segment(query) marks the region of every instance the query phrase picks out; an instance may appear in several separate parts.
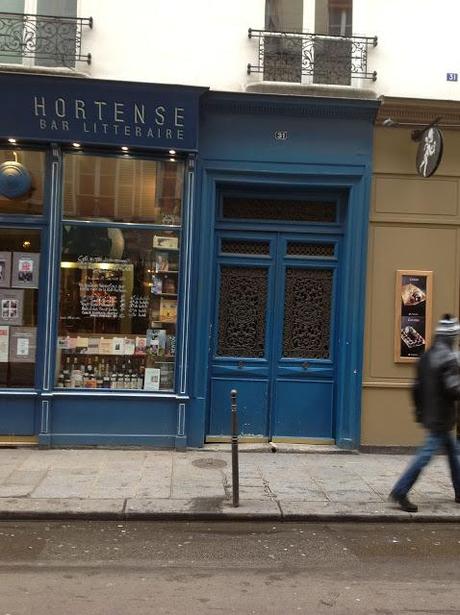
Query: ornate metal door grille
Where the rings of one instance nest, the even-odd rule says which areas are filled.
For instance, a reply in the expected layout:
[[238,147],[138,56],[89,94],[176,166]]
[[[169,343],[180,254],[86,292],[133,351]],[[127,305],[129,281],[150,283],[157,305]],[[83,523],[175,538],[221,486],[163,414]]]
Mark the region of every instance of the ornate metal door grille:
[[335,253],[335,245],[331,243],[313,243],[309,244],[301,242],[292,241],[288,241],[287,246],[287,255],[292,256],[312,256],[333,257]]
[[268,280],[268,273],[266,269],[255,267],[242,267],[222,266],[220,280],[218,340],[217,356],[246,357],[265,357],[265,329]]
[[271,220],[301,222],[334,223],[337,217],[337,208],[335,202],[319,201],[291,200],[251,198],[229,197],[224,197],[223,202],[223,217],[236,219]]
[[286,273],[283,336],[283,357],[315,358],[319,359],[330,358],[331,307],[333,283],[333,271],[326,269],[314,269],[287,268]]
[[270,246],[269,242],[263,241],[253,241],[237,240],[223,239],[221,243],[221,253],[228,253],[244,255],[270,255]]

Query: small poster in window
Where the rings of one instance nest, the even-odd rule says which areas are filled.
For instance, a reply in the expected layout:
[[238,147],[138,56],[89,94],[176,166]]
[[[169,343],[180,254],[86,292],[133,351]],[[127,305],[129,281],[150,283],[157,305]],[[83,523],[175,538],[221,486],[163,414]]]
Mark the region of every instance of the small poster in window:
[[124,354],[127,355],[134,355],[135,349],[135,339],[131,338],[125,338],[124,343]]
[[145,368],[144,385],[144,390],[151,390],[158,391],[160,387],[160,369],[154,368]]
[[145,355],[146,349],[146,337],[137,336],[135,340],[135,347],[134,354],[137,355],[141,356]]
[[161,296],[160,307],[160,320],[166,322],[175,322],[177,313],[177,301],[173,299],[166,299]]
[[170,362],[165,362],[160,364],[160,379],[161,389],[166,390],[173,389],[174,385],[174,363]]
[[163,281],[162,277],[158,275],[154,275],[152,279],[152,285],[151,290],[152,294],[161,295],[163,291]]
[[11,279],[11,252],[0,252],[0,288],[9,288]]
[[36,344],[36,328],[32,327],[11,327],[10,332],[9,360],[16,363],[20,362],[29,363],[35,362]]
[[26,288],[38,288],[39,272],[39,261],[40,255],[37,253],[31,253],[13,252],[13,258],[12,275],[11,286],[15,288],[21,287]]
[[108,355],[112,354],[112,347],[113,345],[112,338],[107,338],[101,337],[99,342],[100,354]]
[[113,337],[112,340],[112,350],[111,354],[116,355],[124,355],[125,353],[125,338],[119,337]]
[[22,290],[4,289],[0,289],[0,325],[22,325],[23,309],[24,291]]
[[154,235],[153,240],[153,247],[155,247],[175,250],[178,249],[178,237],[172,236],[162,236]]
[[155,272],[164,272],[169,271],[169,257],[168,252],[156,251],[155,256]]
[[166,344],[166,329],[147,329],[147,346],[150,350],[150,353],[155,356],[162,356],[165,354]]
[[100,338],[88,338],[88,341],[87,354],[99,354],[100,352]]
[[9,360],[9,326],[0,326],[0,363],[7,363]]

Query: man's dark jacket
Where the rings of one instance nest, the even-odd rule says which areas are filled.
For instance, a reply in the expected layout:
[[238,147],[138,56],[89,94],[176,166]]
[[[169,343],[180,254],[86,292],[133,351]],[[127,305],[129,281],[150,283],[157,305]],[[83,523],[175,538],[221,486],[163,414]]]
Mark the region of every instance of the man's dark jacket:
[[451,339],[443,336],[437,336],[433,345],[420,359],[417,366],[417,376],[413,389],[413,396],[415,404],[416,420],[422,423],[426,429],[437,433],[450,431],[456,425],[456,400],[460,399],[460,377],[459,366],[456,355],[453,351],[451,345]]

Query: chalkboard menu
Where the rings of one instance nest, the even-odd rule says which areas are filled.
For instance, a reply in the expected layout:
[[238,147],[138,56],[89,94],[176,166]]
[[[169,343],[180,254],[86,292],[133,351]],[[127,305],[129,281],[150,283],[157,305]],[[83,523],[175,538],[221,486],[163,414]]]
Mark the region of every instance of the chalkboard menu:
[[[61,295],[61,320],[65,322],[66,327],[72,329],[72,323],[81,331],[115,332],[120,331],[120,321],[131,318],[145,312],[138,302],[133,304],[133,267],[132,263],[106,260],[102,262],[94,262],[86,257],[82,257],[77,262],[61,262],[63,291]],[[96,329],[94,323],[97,322]]]

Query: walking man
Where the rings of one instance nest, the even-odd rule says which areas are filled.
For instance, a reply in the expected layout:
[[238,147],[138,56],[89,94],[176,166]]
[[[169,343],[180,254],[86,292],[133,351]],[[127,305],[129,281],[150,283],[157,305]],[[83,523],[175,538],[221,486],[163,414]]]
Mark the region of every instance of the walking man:
[[446,451],[455,495],[455,502],[460,503],[460,465],[457,453],[456,439],[451,432],[456,423],[456,402],[460,397],[460,375],[456,352],[460,325],[458,320],[447,313],[437,324],[435,340],[430,349],[422,355],[417,366],[417,375],[413,390],[416,420],[424,425],[427,432],[425,441],[390,493],[390,499],[398,504],[405,512],[417,512],[418,507],[408,499],[407,494],[435,453],[441,448]]

